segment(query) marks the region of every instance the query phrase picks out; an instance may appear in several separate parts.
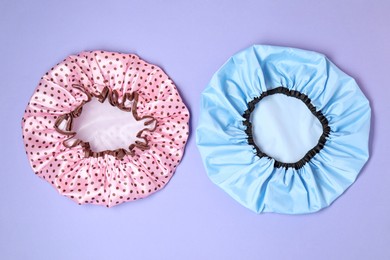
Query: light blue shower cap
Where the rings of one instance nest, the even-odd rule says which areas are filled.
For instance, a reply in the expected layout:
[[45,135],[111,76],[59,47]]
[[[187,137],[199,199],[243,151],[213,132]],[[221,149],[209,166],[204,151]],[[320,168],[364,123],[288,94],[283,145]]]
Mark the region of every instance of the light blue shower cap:
[[[371,112],[368,100],[360,90],[354,79],[344,73],[323,55],[315,52],[283,47],[255,45],[234,55],[217,71],[202,94],[201,103],[201,112],[196,135],[196,141],[209,178],[242,205],[258,213],[265,212],[273,212],[289,214],[297,214],[315,212],[328,206],[354,182],[369,156],[368,145]],[[279,94],[302,101],[316,119],[317,128],[321,130],[315,145],[304,154],[300,159],[293,162],[286,162],[265,152],[254,137],[256,130],[253,126],[254,120],[251,115],[256,106],[275,94]],[[292,126],[300,127],[300,121],[294,121],[294,111],[281,115],[277,120],[290,122]],[[267,120],[255,123],[272,137],[277,128],[268,131],[270,124]],[[294,149],[271,144],[268,149],[280,150],[288,157]],[[310,130],[301,130],[309,133],[314,132],[314,127]],[[277,110],[269,109],[267,113],[273,113]],[[287,133],[290,129],[278,129]]]

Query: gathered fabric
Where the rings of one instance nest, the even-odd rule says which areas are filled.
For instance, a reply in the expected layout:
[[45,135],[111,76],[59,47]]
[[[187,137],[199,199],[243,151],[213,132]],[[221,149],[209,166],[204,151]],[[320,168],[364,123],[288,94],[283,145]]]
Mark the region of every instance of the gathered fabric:
[[[143,198],[163,188],[171,178],[182,157],[189,132],[188,126],[189,112],[182,100],[174,83],[158,66],[145,62],[136,55],[102,51],[90,51],[70,56],[55,66],[42,77],[26,108],[22,122],[23,138],[28,159],[35,173],[50,183],[62,194],[81,204],[86,203],[104,205],[109,207],[125,202]],[[101,102],[107,101],[113,106],[124,111],[131,113],[137,121],[142,120],[145,127],[137,133],[137,140],[126,147],[114,150],[94,151],[87,141],[78,138],[72,127],[74,119],[80,116],[84,105],[95,98]]]
[[[232,56],[214,75],[201,96],[201,110],[196,135],[196,140],[205,168],[210,179],[241,204],[257,213],[268,212],[291,214],[298,214],[314,212],[328,206],[354,182],[369,157],[368,147],[371,110],[367,99],[359,88],[355,80],[342,71],[323,55],[315,52],[285,47],[254,45]],[[285,95],[302,101],[319,122],[322,133],[313,147],[300,159],[295,162],[286,162],[276,159],[268,154],[255,142],[251,116],[256,105],[260,104],[269,95]],[[271,109],[263,113],[275,114],[274,120],[296,124],[302,123],[294,116],[294,111],[281,115]],[[273,150],[280,150],[281,154],[295,151],[276,142]],[[259,122],[265,131],[269,122]],[[288,133],[289,129],[272,129],[276,131]]]

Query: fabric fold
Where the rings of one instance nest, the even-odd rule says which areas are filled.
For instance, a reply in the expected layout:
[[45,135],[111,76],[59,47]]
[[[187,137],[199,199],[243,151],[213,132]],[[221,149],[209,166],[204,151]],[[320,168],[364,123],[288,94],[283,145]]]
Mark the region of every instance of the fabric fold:
[[[298,214],[314,212],[328,206],[348,188],[356,179],[361,169],[369,157],[368,144],[371,111],[369,103],[354,80],[338,68],[323,55],[315,52],[285,47],[255,45],[232,56],[215,74],[202,94],[200,116],[196,132],[196,141],[207,173],[210,179],[241,204],[257,213],[268,212],[291,214]],[[323,134],[318,141],[318,145],[311,150],[296,164],[283,164],[268,156],[263,156],[253,141],[253,135],[249,116],[256,103],[261,101],[261,96],[277,93],[300,99],[323,125]]]
[[[189,132],[188,126],[189,112],[171,79],[158,66],[145,62],[136,55],[102,51],[90,51],[70,56],[55,66],[42,77],[27,107],[22,121],[23,135],[26,151],[31,165],[37,175],[47,180],[62,194],[81,204],[86,203],[103,205],[110,207],[124,202],[143,198],[163,188],[172,176],[183,155]],[[80,115],[84,104],[95,98],[102,102],[106,100],[113,106],[132,114],[137,121],[145,119],[145,128],[136,135],[141,140],[129,145],[128,149],[121,148],[113,151],[93,151],[87,142],[74,139],[75,135],[72,131],[72,120]]]

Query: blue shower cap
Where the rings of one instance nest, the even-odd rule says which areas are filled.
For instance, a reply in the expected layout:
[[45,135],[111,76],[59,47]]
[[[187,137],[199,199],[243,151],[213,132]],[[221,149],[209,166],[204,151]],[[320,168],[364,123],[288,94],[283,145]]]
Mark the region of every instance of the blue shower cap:
[[198,123],[196,141],[209,178],[242,205],[258,213],[269,212],[296,214],[315,212],[328,206],[354,182],[369,156],[368,145],[371,112],[368,100],[361,91],[353,78],[344,73],[322,54],[293,48],[255,45],[232,56],[215,74],[202,94],[200,119]]

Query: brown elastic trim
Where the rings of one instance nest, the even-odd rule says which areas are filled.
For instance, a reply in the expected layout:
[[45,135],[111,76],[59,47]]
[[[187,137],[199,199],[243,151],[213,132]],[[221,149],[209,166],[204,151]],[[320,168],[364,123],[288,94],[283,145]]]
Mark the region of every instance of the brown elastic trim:
[[[157,126],[157,120],[150,116],[138,117],[137,111],[138,93],[125,93],[122,102],[119,102],[119,93],[115,90],[111,91],[109,87],[105,86],[100,94],[89,93],[83,86],[74,84],[73,87],[80,90],[87,96],[87,100],[83,101],[76,109],[69,113],[59,116],[54,123],[54,129],[61,134],[69,136],[63,142],[64,146],[68,148],[74,147],[78,145],[82,146],[85,152],[85,157],[98,157],[106,155],[106,154],[114,156],[121,160],[126,155],[134,155],[133,149],[136,147],[142,150],[149,149],[148,140],[142,136],[143,131],[149,131],[151,132],[155,130]],[[77,134],[72,129],[73,119],[79,117],[81,114],[83,106],[94,97],[97,98],[99,102],[103,103],[108,98],[109,103],[113,106],[115,106],[124,111],[131,112],[133,116],[137,121],[145,119],[151,119],[144,123],[145,127],[155,122],[155,125],[153,129],[144,128],[135,135],[139,138],[144,139],[144,142],[137,141],[129,146],[127,150],[122,148],[114,150],[106,150],[99,152],[93,152],[90,147],[90,144],[79,139],[74,140],[71,144],[67,143]],[[59,127],[65,119],[65,130],[60,129]],[[131,101],[132,103],[131,107],[126,107],[126,102]]]
[[[264,157],[275,160],[274,167],[278,168],[282,167],[300,169],[316,155],[324,146],[331,130],[327,119],[320,110],[317,111],[316,107],[312,104],[310,98],[306,95],[298,91],[294,90],[290,90],[284,87],[278,87],[262,93],[259,97],[254,98],[251,102],[248,103],[248,109],[244,112],[243,116],[245,119],[242,123],[247,127],[245,131],[248,137],[248,143],[256,149],[256,153],[260,158]],[[305,104],[312,113],[322,124],[323,132],[319,139],[318,143],[315,147],[308,151],[304,157],[298,161],[294,163],[284,163],[277,160],[271,157],[265,153],[255,144],[252,132],[252,124],[250,121],[250,116],[254,109],[257,103],[259,102],[265,97],[274,94],[283,94],[289,96],[294,97],[300,100],[305,103]]]

